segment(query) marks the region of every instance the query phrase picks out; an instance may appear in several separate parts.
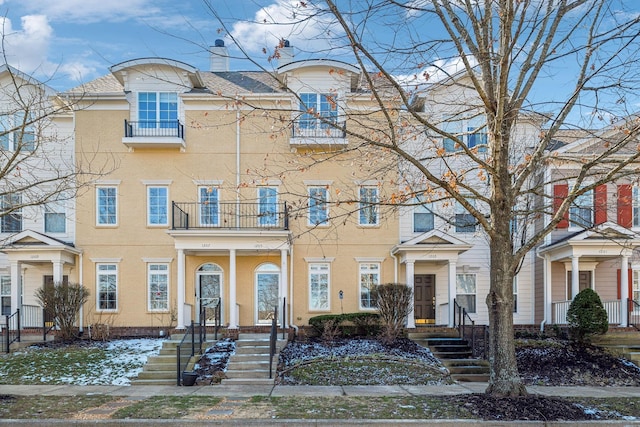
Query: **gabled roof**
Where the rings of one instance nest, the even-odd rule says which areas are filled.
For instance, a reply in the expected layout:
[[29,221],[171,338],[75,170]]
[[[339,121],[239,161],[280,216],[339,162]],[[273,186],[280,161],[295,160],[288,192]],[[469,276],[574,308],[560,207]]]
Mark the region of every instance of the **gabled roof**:
[[49,236],[32,230],[24,230],[8,238],[2,247],[2,250],[9,248],[26,247],[30,248],[47,246],[48,247],[53,247],[58,249],[64,247],[69,249],[78,253],[82,252],[75,248],[73,244]]
[[456,251],[460,253],[470,249],[473,245],[439,230],[435,229],[421,234],[405,242],[393,247],[392,252],[393,255],[403,252],[419,252],[426,251],[430,252],[437,251]]
[[0,75],[7,73],[12,74],[22,80],[28,83],[39,87],[43,90],[46,95],[50,96],[56,93],[54,89],[31,76],[7,64],[2,64],[0,67]]
[[568,235],[563,238],[548,245],[539,248],[538,254],[549,254],[560,257],[565,257],[569,253],[565,251],[574,251],[578,248],[588,249],[596,255],[604,257],[611,256],[619,256],[621,252],[640,246],[640,234],[612,222],[606,222],[592,228],[579,231]]

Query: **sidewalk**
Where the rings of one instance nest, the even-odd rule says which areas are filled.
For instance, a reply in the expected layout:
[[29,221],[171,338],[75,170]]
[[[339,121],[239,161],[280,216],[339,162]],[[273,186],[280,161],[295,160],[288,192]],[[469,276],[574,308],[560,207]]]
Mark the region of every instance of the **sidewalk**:
[[[392,397],[438,395],[442,396],[475,393],[484,393],[488,383],[458,383],[453,385],[421,386],[397,385],[393,386],[279,386],[215,385],[184,387],[170,386],[92,386],[38,385],[0,385],[0,395],[49,396],[109,395],[130,403],[155,396],[207,396],[224,398],[221,404],[189,419],[157,420],[126,419],[116,420],[108,419],[110,413],[118,409],[118,402],[94,409],[87,412],[88,419],[64,419],[12,420],[0,419],[0,425],[23,426],[38,426],[44,423],[51,426],[66,426],[87,427],[96,425],[113,427],[150,426],[203,427],[212,425],[233,426],[278,426],[295,427],[320,426],[324,427],[364,425],[379,426],[440,426],[444,427],[465,426],[502,426],[525,425],[529,427],[627,426],[640,425],[640,421],[633,420],[613,421],[503,421],[461,420],[450,419],[436,420],[395,419],[391,420],[367,419],[303,419],[243,418],[237,411],[254,396],[277,397],[344,397],[353,396],[376,397]],[[567,387],[527,386],[528,393],[548,396],[569,397],[575,396],[606,397],[640,397],[640,387]]]
[[[154,396],[183,396],[248,397],[258,396],[277,397],[303,396],[310,397],[371,396],[408,396],[431,395],[450,395],[474,393],[482,393],[488,388],[488,383],[458,383],[450,385],[424,386],[399,385],[387,386],[294,386],[234,385],[211,385],[186,387],[166,386],[92,386],[58,385],[0,385],[0,394],[27,395],[62,395],[66,396],[99,394],[142,398]],[[564,397],[640,397],[640,387],[556,386],[526,386],[529,393],[538,395]]]

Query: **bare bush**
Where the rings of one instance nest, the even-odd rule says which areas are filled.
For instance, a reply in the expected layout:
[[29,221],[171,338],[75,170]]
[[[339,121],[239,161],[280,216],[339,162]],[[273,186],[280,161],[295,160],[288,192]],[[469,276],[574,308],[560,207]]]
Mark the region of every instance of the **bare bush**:
[[88,300],[89,294],[89,290],[81,284],[67,283],[57,283],[52,286],[43,286],[36,291],[36,297],[48,315],[54,319],[54,323],[58,329],[58,337],[65,341],[70,341],[77,338],[75,325],[79,311],[83,304]]

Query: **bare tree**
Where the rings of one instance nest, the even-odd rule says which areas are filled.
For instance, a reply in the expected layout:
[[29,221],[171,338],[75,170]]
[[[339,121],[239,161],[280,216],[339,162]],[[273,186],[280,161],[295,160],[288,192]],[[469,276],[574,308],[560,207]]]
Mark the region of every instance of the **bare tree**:
[[[331,121],[318,116],[330,128],[346,119],[352,123],[345,132],[355,143],[339,153],[307,158],[309,164],[347,159],[376,174],[381,182],[397,184],[399,191],[382,195],[377,204],[399,208],[425,202],[461,206],[486,235],[490,250],[490,290],[486,301],[489,311],[491,379],[487,393],[506,397],[527,394],[517,371],[513,330],[513,281],[526,255],[556,228],[579,197],[606,183],[636,174],[639,152],[636,148],[640,120],[632,114],[638,86],[636,68],[640,22],[637,14],[623,9],[624,3],[601,0],[413,0],[355,0],[348,2],[325,1],[320,3],[294,2],[286,24],[299,26],[312,22],[324,24],[324,32],[313,35],[316,39],[324,37],[325,49],[315,54],[346,55],[362,69],[365,86],[377,108],[375,112],[342,111],[343,120]],[[557,150],[567,127],[581,132],[597,149],[579,153]],[[205,2],[245,57],[258,65],[210,3]],[[555,196],[550,190],[557,182],[570,182],[567,193]],[[268,56],[279,59],[285,44],[280,43]],[[274,15],[265,24],[281,24]],[[479,125],[457,127],[462,120]],[[529,123],[536,133],[521,130]],[[562,173],[544,173],[562,166]],[[303,45],[302,31],[294,34]],[[384,25],[386,32],[371,31]]]
[[43,206],[49,215],[45,215],[45,232],[48,227],[59,233],[64,225],[64,216],[57,215],[65,212],[65,203],[74,199],[81,188],[115,166],[115,162],[106,162],[98,166],[90,156],[75,152],[73,110],[79,108],[77,101],[71,101],[60,96],[49,86],[8,65],[3,65],[0,69],[0,232],[7,234],[22,231],[27,220],[42,217]]

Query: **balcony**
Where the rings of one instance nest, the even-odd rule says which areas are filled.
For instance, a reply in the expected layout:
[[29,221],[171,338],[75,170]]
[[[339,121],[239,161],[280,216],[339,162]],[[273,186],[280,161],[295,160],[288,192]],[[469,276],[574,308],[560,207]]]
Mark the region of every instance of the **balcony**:
[[346,130],[346,122],[336,123],[335,127],[326,123],[302,121],[293,122],[290,145],[294,147],[303,147],[307,148],[320,147],[324,148],[331,147],[343,147],[347,145]]
[[191,202],[172,202],[172,216],[171,229],[176,230],[203,229],[236,230],[289,230],[288,215],[288,208],[286,203],[272,203],[266,204],[226,202],[209,203]]
[[140,148],[178,148],[182,150],[186,147],[184,136],[184,125],[177,120],[167,121],[133,121],[125,120],[124,125],[124,136],[122,140],[123,144],[131,149]]

